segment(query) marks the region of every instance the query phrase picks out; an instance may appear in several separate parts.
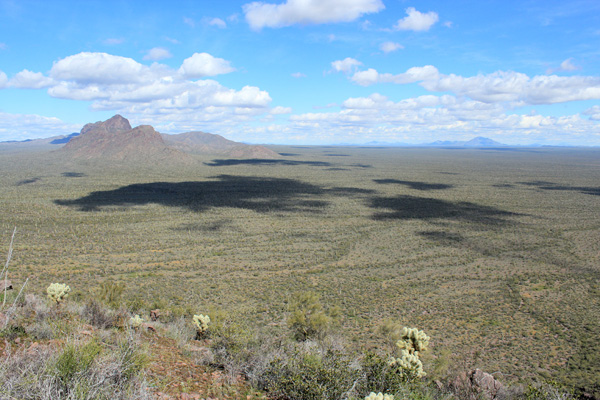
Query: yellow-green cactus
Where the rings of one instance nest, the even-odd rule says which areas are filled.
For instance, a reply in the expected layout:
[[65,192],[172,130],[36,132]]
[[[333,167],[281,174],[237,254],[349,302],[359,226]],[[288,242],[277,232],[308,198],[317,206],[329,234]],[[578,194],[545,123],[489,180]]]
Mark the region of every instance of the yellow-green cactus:
[[52,283],[47,289],[47,296],[57,304],[63,301],[68,295],[71,289],[68,285],[57,283]]
[[409,353],[407,350],[401,350],[401,356],[398,358],[392,358],[388,361],[388,365],[399,368],[404,372],[415,377],[420,378],[424,377],[426,374],[423,369],[422,363],[417,355]]
[[193,323],[195,327],[198,334],[198,335],[202,335],[206,332],[208,328],[208,324],[210,323],[210,318],[208,315],[204,315],[200,314],[201,315],[194,315],[193,318]]
[[143,319],[138,315],[137,314],[135,315],[129,319],[129,326],[135,329],[139,328],[142,324],[143,323]]
[[381,393],[376,393],[372,392],[367,396],[366,395],[365,400],[394,400],[394,396],[392,395],[384,394],[380,392]]
[[401,349],[401,350],[405,350],[409,353],[417,356],[418,358],[420,352],[426,351],[429,343],[430,339],[423,331],[420,331],[416,328],[410,328],[404,327],[401,333],[401,338],[396,343],[397,347]]

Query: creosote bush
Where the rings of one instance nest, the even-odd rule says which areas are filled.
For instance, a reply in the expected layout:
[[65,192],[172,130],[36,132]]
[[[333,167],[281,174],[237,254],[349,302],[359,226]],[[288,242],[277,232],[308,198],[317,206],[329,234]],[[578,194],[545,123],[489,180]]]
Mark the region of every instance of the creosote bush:
[[326,311],[320,301],[320,296],[313,292],[298,292],[292,297],[289,309],[291,313],[287,322],[293,333],[294,338],[299,341],[304,341],[311,338],[322,339],[339,319],[340,311],[336,306]]

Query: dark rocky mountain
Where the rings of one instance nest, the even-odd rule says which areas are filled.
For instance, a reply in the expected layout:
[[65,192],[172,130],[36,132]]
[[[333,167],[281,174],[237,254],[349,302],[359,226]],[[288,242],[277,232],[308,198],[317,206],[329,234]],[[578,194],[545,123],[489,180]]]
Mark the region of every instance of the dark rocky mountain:
[[171,147],[187,153],[216,155],[234,158],[250,158],[271,159],[280,158],[279,154],[263,146],[257,145],[250,145],[232,141],[225,138],[219,135],[207,133],[199,131],[195,131],[172,135],[163,134],[162,136],[166,144]]
[[59,151],[69,157],[77,159],[98,159],[128,161],[166,161],[170,159],[174,161],[184,161],[189,157],[177,150],[171,148],[166,145],[161,135],[148,125],[143,125],[132,129],[128,120],[119,115],[115,116],[106,121],[87,124],[83,127],[79,136],[73,138]]

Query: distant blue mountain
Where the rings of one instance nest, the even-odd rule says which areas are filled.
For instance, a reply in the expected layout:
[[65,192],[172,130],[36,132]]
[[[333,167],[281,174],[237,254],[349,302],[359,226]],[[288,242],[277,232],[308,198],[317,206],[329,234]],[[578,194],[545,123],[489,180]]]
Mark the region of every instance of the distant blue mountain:
[[64,136],[60,136],[53,140],[48,143],[52,144],[64,144],[70,141],[72,138],[80,135],[80,132],[74,132],[74,133]]
[[497,142],[491,139],[479,136],[472,139],[468,141],[438,141],[426,144],[424,146],[433,147],[455,147],[478,148],[501,147],[508,147],[508,145]]

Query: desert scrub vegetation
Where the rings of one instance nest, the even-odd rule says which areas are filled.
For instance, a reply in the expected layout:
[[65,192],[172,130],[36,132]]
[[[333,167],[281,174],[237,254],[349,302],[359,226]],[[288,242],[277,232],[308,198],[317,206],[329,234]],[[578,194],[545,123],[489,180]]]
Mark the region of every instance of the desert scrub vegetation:
[[[552,380],[599,397],[597,384],[600,373],[600,292],[598,284],[600,259],[599,153],[597,149],[518,149],[488,150],[279,147],[283,159],[271,164],[258,161],[201,159],[199,165],[176,169],[165,166],[111,166],[80,163],[66,166],[62,160],[43,157],[0,156],[0,242],[5,249],[15,224],[20,228],[9,278],[16,289],[7,293],[7,309],[28,277],[27,292],[42,295],[50,282],[63,282],[73,289],[62,310],[94,298],[104,308],[109,301],[97,295],[103,283],[124,288],[110,308],[116,311],[122,306],[129,314],[114,324],[124,326],[132,313],[148,319],[147,310],[158,308],[172,310],[161,323],[173,324],[172,337],[181,339],[195,333],[189,319],[200,311],[211,316],[213,330],[213,309],[231,315],[232,324],[246,329],[229,331],[229,338],[252,342],[268,342],[246,327],[267,326],[275,338],[288,329],[291,298],[295,292],[311,291],[319,295],[322,304],[340,306],[339,326],[350,345],[376,348],[384,343],[376,328],[386,319],[423,329],[436,344],[422,359],[427,380],[447,377],[458,369],[492,371],[512,384]],[[50,338],[60,327],[46,320],[37,327],[39,334]],[[440,354],[448,354],[446,372],[436,372]],[[395,341],[385,340],[387,354],[396,353]]]

